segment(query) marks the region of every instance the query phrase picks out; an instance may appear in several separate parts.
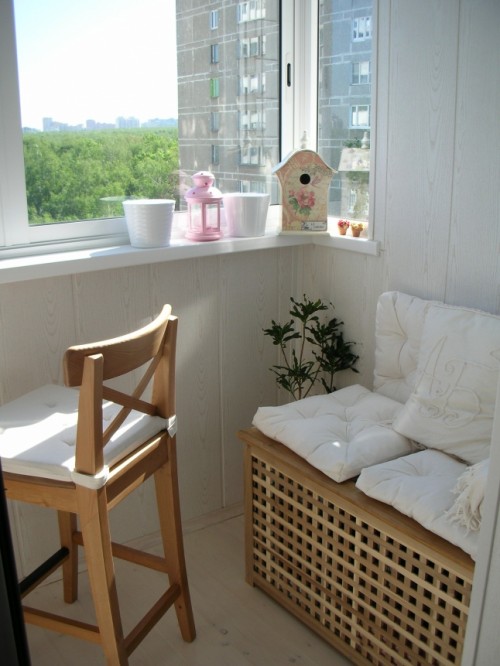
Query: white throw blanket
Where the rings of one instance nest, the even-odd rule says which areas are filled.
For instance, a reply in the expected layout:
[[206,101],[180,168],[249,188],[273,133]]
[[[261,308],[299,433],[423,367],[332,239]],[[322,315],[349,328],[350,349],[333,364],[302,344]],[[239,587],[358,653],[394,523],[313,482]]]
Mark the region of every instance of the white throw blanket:
[[466,528],[467,530],[478,531],[481,526],[483,511],[483,504],[489,467],[489,458],[470,466],[461,474],[453,491],[457,496],[456,500],[448,512],[448,517],[453,521],[458,523]]

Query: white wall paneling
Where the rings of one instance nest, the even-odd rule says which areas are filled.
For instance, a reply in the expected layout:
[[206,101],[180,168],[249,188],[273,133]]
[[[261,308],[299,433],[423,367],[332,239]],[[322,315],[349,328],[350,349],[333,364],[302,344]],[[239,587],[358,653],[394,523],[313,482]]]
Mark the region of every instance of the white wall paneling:
[[35,284],[18,283],[0,286],[0,376],[2,380],[0,385],[1,401],[5,402],[13,399],[33,388],[46,383],[62,381],[62,373],[60,350],[75,340],[75,322],[73,314],[73,302],[70,278],[41,280]]
[[430,292],[445,297],[446,263],[443,259],[443,249],[448,244],[450,212],[456,93],[459,2],[455,0],[414,2],[404,0],[391,3],[391,42],[389,62],[389,102],[387,170],[387,192],[385,246],[389,257],[389,287],[397,286],[424,296]]
[[[248,425],[258,404],[276,402],[276,386],[269,368],[275,361],[276,350],[262,332],[279,309],[282,293],[293,294],[303,255],[300,248],[278,249],[160,263],[79,274],[73,276],[29,281],[0,286],[0,347],[1,397],[2,403],[46,383],[62,381],[61,364],[63,351],[71,344],[114,336],[145,324],[168,301],[179,318],[177,370],[178,457],[183,518],[190,519],[242,501],[241,465],[242,449],[235,433],[240,428]],[[10,507],[15,541],[21,573],[26,573],[51,551],[57,532],[55,517],[38,507],[16,504]],[[156,529],[156,515],[152,498],[153,484],[147,484],[112,513],[112,526],[117,540],[142,536]]]
[[499,119],[500,97],[500,53],[498,33],[500,22],[500,3],[496,0],[485,0],[479,4],[473,0],[463,0],[460,4],[460,13],[455,144],[454,148],[452,205],[447,267],[446,301],[500,312],[500,123]]
[[357,367],[359,374],[348,371],[339,374],[337,388],[354,383],[360,383],[368,387],[372,384],[374,353],[374,324],[376,304],[379,295],[382,290],[384,263],[379,257],[353,255],[348,252],[326,250],[315,246],[310,263],[314,268],[312,285],[307,289],[313,294],[334,303],[334,316],[344,322],[343,330],[346,339],[356,343],[352,350],[360,356]]
[[240,428],[249,426],[258,405],[276,403],[276,393],[269,368],[275,361],[275,349],[268,338],[264,336],[262,329],[269,325],[279,306],[276,286],[278,278],[278,266],[275,261],[269,261],[268,252],[259,252],[221,258],[221,277],[220,292],[221,298],[220,343],[220,370],[221,406],[222,454],[221,458],[223,478],[224,505],[231,505],[242,501],[242,443],[235,434]]

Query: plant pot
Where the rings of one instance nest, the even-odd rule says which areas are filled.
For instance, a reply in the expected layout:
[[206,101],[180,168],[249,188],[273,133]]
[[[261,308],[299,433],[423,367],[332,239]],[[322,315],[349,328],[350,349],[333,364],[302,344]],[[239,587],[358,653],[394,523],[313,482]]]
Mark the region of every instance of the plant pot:
[[168,199],[134,199],[123,201],[124,210],[131,246],[139,248],[168,247],[170,242],[175,201]]
[[241,237],[264,236],[268,209],[271,195],[263,193],[229,193],[223,195],[223,200],[225,217],[228,228],[228,232],[230,236]]

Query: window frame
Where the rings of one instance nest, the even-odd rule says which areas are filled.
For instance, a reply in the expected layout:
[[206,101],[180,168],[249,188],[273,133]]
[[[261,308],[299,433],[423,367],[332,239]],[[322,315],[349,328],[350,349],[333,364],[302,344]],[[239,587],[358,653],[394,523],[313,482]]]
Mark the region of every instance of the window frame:
[[220,131],[220,112],[218,111],[211,111],[210,118],[210,131],[216,133]]
[[220,10],[216,9],[210,11],[210,30],[214,30],[218,29],[219,25],[219,11]]
[[[0,68],[0,249],[21,245],[32,248],[50,243],[59,244],[66,241],[76,242],[87,239],[108,238],[113,242],[119,241],[127,236],[124,218],[90,220],[34,226],[28,225],[28,217],[23,150],[23,139],[20,108],[13,0],[0,1]],[[39,252],[44,250],[40,247]]]
[[[124,218],[103,219],[34,226],[28,224],[26,193],[15,37],[13,0],[3,0],[0,4],[0,123],[0,259],[9,255],[11,248],[18,255],[41,254],[71,248],[106,247],[128,244],[128,236]],[[301,147],[305,133],[308,147],[315,150],[317,143],[318,106],[317,101],[318,73],[318,0],[282,0],[280,13],[281,21],[281,58],[282,62],[280,138],[282,156]],[[371,19],[371,35],[374,40],[371,74],[373,90],[376,77],[377,0],[374,0],[374,13]],[[370,236],[373,236],[374,170],[373,166],[370,178]],[[373,93],[370,111],[372,149],[375,145],[375,101]]]
[[353,42],[359,42],[367,40],[372,39],[373,29],[373,22],[372,17],[368,16],[360,16],[353,19],[352,30],[352,38]]
[[[371,129],[371,104],[351,104],[349,108],[349,127],[352,129]],[[360,116],[364,115],[365,113],[367,117],[367,123],[363,124],[358,122],[354,123],[354,118],[359,119]]]
[[[363,60],[363,61],[352,62],[351,85],[355,86],[366,85],[371,85],[371,60]],[[366,78],[366,81],[361,79]]]
[[210,97],[211,99],[215,99],[219,98],[220,94],[220,81],[219,77],[211,77],[210,80],[209,84],[210,90]]

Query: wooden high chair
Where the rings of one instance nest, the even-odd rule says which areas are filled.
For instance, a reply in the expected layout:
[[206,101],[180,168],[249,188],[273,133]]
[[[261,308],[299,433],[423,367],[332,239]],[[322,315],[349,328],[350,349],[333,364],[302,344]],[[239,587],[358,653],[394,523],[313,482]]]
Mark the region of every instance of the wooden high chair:
[[[51,385],[36,390],[0,408],[0,450],[7,498],[54,508],[58,513],[61,548],[19,585],[23,597],[62,564],[64,600],[70,604],[77,598],[78,544],[84,549],[97,620],[96,626],[24,606],[24,617],[27,622],[101,644],[108,665],[128,665],[128,657],[167,610],[174,604],[182,636],[188,642],[196,637],[185,565],[176,470],[175,361],[177,318],[171,315],[171,307],[167,305],[152,323],[131,334],[93,344],[69,347],[64,356],[65,387]],[[154,476],[164,558],[111,542],[107,512],[152,475]],[[166,591],[126,637],[123,632],[116,586],[113,555],[169,575]],[[129,394],[103,383],[136,370],[142,366],[147,368],[135,389]],[[142,395],[152,380],[151,399]]]

